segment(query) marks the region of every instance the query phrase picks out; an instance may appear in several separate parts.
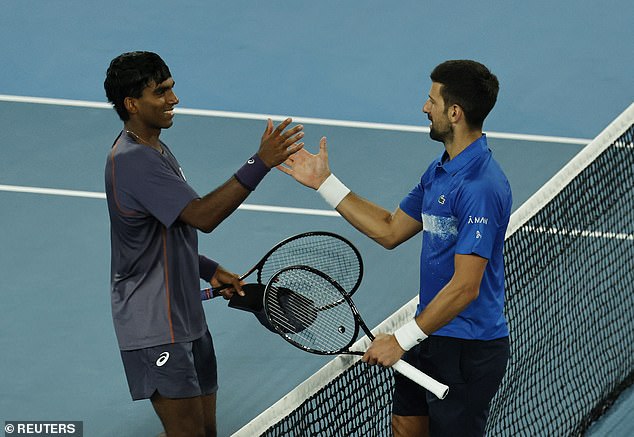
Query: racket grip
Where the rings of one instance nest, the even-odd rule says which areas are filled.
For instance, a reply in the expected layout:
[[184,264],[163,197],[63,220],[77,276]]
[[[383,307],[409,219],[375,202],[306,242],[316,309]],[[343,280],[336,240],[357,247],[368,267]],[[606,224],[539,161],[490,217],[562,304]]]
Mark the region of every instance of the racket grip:
[[220,290],[222,287],[219,289],[215,289],[210,287],[209,288],[205,288],[200,290],[201,300],[207,300],[220,296]]
[[449,390],[448,386],[437,381],[405,361],[400,360],[391,367],[401,374],[431,392],[441,400],[445,398]]

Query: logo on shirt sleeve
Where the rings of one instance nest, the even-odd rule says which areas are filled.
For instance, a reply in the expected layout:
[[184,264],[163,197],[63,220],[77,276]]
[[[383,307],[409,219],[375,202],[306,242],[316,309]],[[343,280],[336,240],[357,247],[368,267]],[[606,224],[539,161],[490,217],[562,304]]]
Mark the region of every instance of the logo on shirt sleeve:
[[487,217],[479,216],[469,216],[468,219],[468,224],[482,224],[487,225],[488,223],[488,219]]

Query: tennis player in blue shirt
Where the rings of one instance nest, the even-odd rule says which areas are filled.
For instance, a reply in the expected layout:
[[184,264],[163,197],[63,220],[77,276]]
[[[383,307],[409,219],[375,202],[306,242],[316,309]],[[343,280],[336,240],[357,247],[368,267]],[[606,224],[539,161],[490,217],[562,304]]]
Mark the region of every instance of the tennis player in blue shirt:
[[396,373],[392,423],[395,436],[467,437],[484,435],[490,402],[502,381],[509,355],[508,329],[503,312],[504,300],[504,274],[503,251],[504,239],[511,212],[512,196],[508,181],[489,149],[482,130],[484,120],[495,104],[499,87],[497,78],[483,64],[468,60],[451,60],[438,65],[430,75],[432,83],[423,111],[430,121],[430,137],[444,144],[444,153],[429,165],[420,180],[392,213],[350,191],[329,169],[326,139],[322,137],[319,153],[314,155],[303,149],[277,168],[301,183],[316,190],[353,226],[386,248],[391,249],[422,231],[419,302],[415,317],[392,335],[378,335],[362,359],[368,363],[390,366],[402,358],[451,387],[448,396],[442,401]]

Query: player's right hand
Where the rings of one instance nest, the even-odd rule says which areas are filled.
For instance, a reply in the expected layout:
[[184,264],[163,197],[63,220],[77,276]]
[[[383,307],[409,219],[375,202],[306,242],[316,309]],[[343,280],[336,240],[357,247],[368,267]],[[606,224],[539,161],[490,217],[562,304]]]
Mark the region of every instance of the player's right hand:
[[257,154],[267,167],[272,168],[277,166],[288,159],[287,158],[303,148],[304,143],[299,141],[304,137],[303,125],[298,125],[285,131],[288,126],[292,122],[292,118],[287,118],[274,129],[272,119],[267,120],[267,125],[261,139],[260,147]]
[[311,154],[305,149],[300,150],[299,152],[290,157],[281,165],[276,168],[289,175],[302,184],[310,188],[317,190],[331,173],[329,166],[327,143],[326,137],[322,137],[320,141],[319,154]]

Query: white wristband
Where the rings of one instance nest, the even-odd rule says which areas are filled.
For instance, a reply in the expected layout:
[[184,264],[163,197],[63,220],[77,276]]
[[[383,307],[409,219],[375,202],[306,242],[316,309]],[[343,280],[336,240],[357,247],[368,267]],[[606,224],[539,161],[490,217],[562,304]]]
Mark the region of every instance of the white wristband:
[[415,319],[412,320],[396,330],[394,333],[394,335],[401,348],[407,351],[416,345],[424,340],[428,337],[422,330],[418,325]]
[[336,208],[343,199],[350,191],[335,175],[331,173],[328,177],[320,186],[317,191],[324,199],[328,204],[334,208]]

